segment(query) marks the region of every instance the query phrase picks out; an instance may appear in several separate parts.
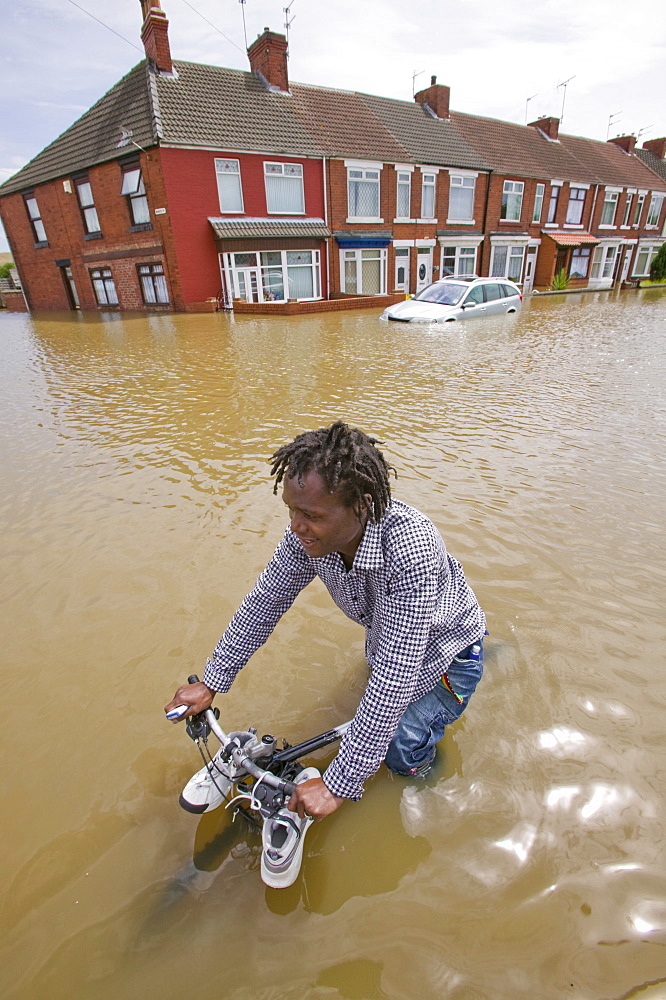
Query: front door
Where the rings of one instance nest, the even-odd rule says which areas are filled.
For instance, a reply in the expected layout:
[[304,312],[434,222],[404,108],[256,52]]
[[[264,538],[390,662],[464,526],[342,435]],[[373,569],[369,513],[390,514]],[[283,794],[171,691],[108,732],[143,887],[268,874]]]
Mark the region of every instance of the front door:
[[432,272],[433,258],[432,247],[420,247],[417,251],[417,271],[416,292],[417,294],[428,285],[432,283]]
[[525,263],[525,271],[523,283],[523,292],[526,293],[531,291],[533,286],[535,265],[536,265],[537,249],[529,247],[528,250]]
[[409,248],[396,248],[395,253],[395,274],[394,289],[397,291],[409,292]]
[[253,303],[259,302],[259,268],[237,268],[232,271],[234,287],[234,297]]
[[69,308],[73,310],[80,308],[80,304],[78,294],[74,280],[71,266],[65,265],[60,267],[61,272],[66,292]]

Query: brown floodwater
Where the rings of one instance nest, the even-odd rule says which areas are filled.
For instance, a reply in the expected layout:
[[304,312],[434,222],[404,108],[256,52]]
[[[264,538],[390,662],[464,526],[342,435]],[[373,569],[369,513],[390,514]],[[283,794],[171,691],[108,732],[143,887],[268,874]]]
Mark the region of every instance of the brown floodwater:
[[[491,318],[437,328],[382,324],[372,311],[282,319],[208,316],[0,315],[2,406],[2,540],[3,682],[0,996],[5,1000],[169,1000],[198,994],[225,1000],[436,1000],[599,1000],[666,996],[665,735],[666,294],[650,291],[532,298],[519,317]],[[308,833],[301,875],[289,890],[268,890],[259,879],[259,838],[220,810],[199,819],[179,810],[177,795],[200,761],[182,728],[165,723],[161,707],[190,672],[199,672],[235,608],[271,554],[286,524],[283,505],[270,488],[267,457],[294,434],[340,417],[378,435],[399,475],[394,494],[430,515],[464,568],[488,616],[486,674],[464,718],[445,735],[435,773],[422,784],[377,773],[360,803],[347,805]],[[313,583],[219,703],[227,730],[253,725],[294,742],[351,716],[364,686],[363,635]]]

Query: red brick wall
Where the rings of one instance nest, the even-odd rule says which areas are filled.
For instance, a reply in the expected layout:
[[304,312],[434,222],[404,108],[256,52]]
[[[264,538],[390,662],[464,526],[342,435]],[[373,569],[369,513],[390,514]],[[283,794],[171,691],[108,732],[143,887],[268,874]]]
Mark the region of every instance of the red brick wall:
[[[306,216],[324,219],[322,161],[290,157],[162,148],[159,154],[165,185],[165,205],[168,201],[170,226],[173,234],[173,249],[179,261],[183,298],[185,304],[201,303],[218,294],[222,286],[218,253],[209,217],[237,218],[236,214],[221,216],[214,163],[215,158],[239,159],[243,194],[244,216],[267,217],[263,167],[264,161],[279,162],[297,162],[303,164],[303,174]],[[325,288],[325,268],[321,279]],[[265,249],[265,245],[257,245],[257,249]]]

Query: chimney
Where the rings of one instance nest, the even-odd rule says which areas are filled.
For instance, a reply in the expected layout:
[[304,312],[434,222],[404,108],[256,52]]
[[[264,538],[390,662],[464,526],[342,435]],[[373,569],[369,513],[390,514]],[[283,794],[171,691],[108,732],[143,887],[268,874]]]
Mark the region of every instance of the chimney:
[[414,99],[417,103],[427,107],[438,119],[449,119],[450,87],[443,85],[438,85],[436,76],[431,76],[431,86],[415,94]]
[[529,127],[536,127],[546,135],[550,140],[558,140],[560,119],[553,117],[545,117],[529,123]]
[[270,89],[289,93],[289,85],[287,63],[287,41],[285,36],[271,31],[266,27],[263,32],[247,50],[252,72],[260,78]]
[[633,153],[637,140],[635,135],[626,135],[625,136],[621,136],[610,139],[608,141],[618,146],[629,154]]
[[173,67],[168,36],[168,21],[160,6],[159,0],[140,0],[144,20],[141,32],[141,37],[144,47],[146,56],[159,72],[172,73]]
[[642,148],[651,152],[660,159],[664,159],[666,155],[666,137],[662,137],[644,142]]

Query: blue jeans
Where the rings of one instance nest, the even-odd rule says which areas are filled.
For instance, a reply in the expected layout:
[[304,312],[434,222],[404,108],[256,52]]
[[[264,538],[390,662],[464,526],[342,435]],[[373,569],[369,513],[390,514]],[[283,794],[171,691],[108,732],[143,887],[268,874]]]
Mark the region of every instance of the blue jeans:
[[401,775],[413,775],[422,768],[424,772],[434,759],[436,744],[442,739],[446,726],[457,720],[465,709],[483,673],[483,640],[473,644],[481,646],[478,660],[468,658],[471,647],[464,649],[454,658],[447,672],[449,682],[454,691],[463,698],[461,703],[440,680],[431,691],[409,705],[402,716],[386,756],[385,763],[390,770]]

